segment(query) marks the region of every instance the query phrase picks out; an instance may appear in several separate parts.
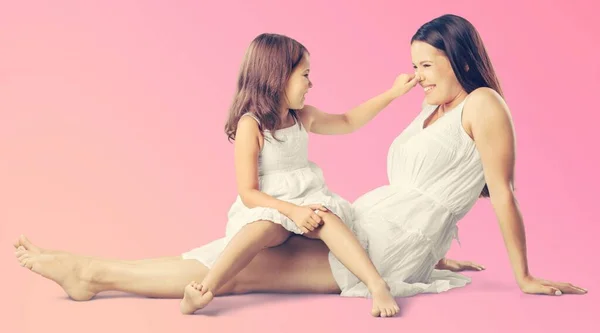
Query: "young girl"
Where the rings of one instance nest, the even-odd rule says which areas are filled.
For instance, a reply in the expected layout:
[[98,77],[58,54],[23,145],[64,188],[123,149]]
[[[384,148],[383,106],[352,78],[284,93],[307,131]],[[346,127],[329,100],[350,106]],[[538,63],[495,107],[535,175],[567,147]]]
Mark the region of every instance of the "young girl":
[[[293,39],[277,34],[262,34],[253,41],[248,49],[239,74],[237,90],[225,129],[229,139],[235,141],[235,167],[239,194],[228,215],[229,219],[226,229],[226,247],[217,260],[206,264],[210,271],[201,283],[192,282],[186,287],[181,305],[182,314],[190,314],[206,306],[213,298],[218,289],[222,287],[247,265],[264,248],[277,246],[285,242],[292,233],[323,240],[335,257],[369,287],[373,300],[372,314],[376,316],[394,316],[399,309],[386,284],[374,267],[363,248],[352,232],[342,221],[352,221],[353,215],[350,203],[330,191],[325,184],[320,168],[308,160],[308,132],[323,134],[342,134],[349,133],[363,126],[392,101],[415,86],[417,79],[415,75],[400,75],[391,89],[342,115],[327,114],[310,107],[304,107],[305,97],[311,87],[309,54],[305,47]],[[188,253],[183,256],[189,258],[202,257],[197,253]]]

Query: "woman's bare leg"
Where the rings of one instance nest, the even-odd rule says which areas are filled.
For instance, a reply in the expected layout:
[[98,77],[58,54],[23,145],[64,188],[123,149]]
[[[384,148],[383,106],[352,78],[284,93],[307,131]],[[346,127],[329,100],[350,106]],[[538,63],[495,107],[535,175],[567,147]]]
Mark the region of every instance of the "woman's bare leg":
[[182,258],[179,256],[167,256],[155,258],[128,260],[105,258],[89,256],[81,255],[70,252],[59,250],[55,250],[42,248],[34,244],[25,236],[21,235],[18,239],[13,245],[16,249],[21,247],[33,254],[67,254],[99,260],[118,262],[130,264],[136,264],[152,262],[170,261],[175,260],[179,260]]
[[[194,280],[203,280],[208,271],[207,267],[195,260],[184,260],[180,258],[169,260],[148,261],[134,265],[117,261],[101,260],[62,252],[57,254],[35,252],[22,248],[16,251],[20,264],[59,284],[72,299],[82,301],[91,299],[98,293],[105,291],[120,291],[148,297],[165,298],[182,298],[185,286]],[[255,292],[295,293],[336,293],[340,292],[331,272],[328,260],[329,249],[320,241],[294,236],[282,245],[277,247],[263,250],[233,279],[216,291],[216,295],[241,294]]]

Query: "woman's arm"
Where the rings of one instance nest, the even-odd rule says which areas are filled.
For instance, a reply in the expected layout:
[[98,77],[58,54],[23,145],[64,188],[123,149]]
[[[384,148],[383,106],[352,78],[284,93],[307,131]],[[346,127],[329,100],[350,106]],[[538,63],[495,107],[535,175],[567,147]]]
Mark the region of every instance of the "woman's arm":
[[563,292],[572,293],[585,293],[583,289],[569,284],[547,281],[534,278],[530,273],[527,259],[526,238],[523,220],[513,189],[515,158],[515,141],[514,132],[509,110],[500,95],[488,88],[480,88],[470,94],[469,100],[465,105],[463,116],[466,124],[466,129],[473,137],[481,158],[486,182],[489,189],[491,202],[499,223],[500,228],[516,280],[523,292],[559,295]]
[[333,135],[347,134],[356,131],[370,121],[381,111],[390,104],[393,100],[409,91],[418,83],[418,77],[414,74],[401,74],[396,79],[392,88],[374,97],[354,108],[342,114],[336,114],[326,113],[310,105],[306,105],[301,112],[308,120],[308,130],[316,134]]

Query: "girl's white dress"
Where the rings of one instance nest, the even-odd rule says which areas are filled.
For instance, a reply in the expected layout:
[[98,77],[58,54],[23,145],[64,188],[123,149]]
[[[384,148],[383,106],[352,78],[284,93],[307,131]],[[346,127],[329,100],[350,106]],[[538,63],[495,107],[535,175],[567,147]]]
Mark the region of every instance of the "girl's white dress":
[[[265,130],[264,137],[264,143],[258,157],[258,168],[259,190],[277,199],[293,203],[301,206],[320,203],[345,222],[353,220],[353,211],[351,203],[329,190],[325,182],[322,171],[319,167],[308,159],[308,142],[309,136],[304,127],[297,121],[293,126],[278,130],[274,134],[279,141],[275,140],[271,132]],[[228,211],[228,219],[224,241],[225,246],[240,229],[250,223],[261,220],[270,221],[281,225],[290,232],[297,234],[302,234],[302,232],[293,221],[274,208],[259,207],[249,208],[244,205],[239,195]],[[193,250],[183,256],[198,259],[210,267],[216,258],[211,257],[207,262],[197,256],[204,251],[198,250]],[[249,116],[261,123],[252,113],[247,113],[243,116]]]

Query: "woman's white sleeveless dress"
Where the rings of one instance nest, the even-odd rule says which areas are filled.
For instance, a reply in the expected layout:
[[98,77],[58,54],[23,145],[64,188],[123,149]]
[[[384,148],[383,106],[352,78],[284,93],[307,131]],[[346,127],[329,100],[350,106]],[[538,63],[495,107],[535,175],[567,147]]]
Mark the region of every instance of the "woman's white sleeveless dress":
[[[474,142],[462,127],[462,114],[466,99],[424,129],[425,120],[438,108],[434,105],[424,105],[422,111],[393,142],[389,150],[387,164],[389,185],[377,188],[361,196],[353,203],[355,218],[351,227],[365,248],[377,269],[389,285],[394,296],[410,296],[421,293],[437,293],[465,285],[471,281],[468,277],[454,272],[435,270],[434,266],[447,252],[458,234],[457,223],[476,203],[485,185],[483,168]],[[334,276],[344,296],[355,297],[370,297],[367,288],[330,253],[329,258]]]

